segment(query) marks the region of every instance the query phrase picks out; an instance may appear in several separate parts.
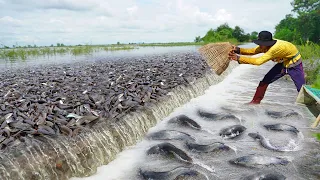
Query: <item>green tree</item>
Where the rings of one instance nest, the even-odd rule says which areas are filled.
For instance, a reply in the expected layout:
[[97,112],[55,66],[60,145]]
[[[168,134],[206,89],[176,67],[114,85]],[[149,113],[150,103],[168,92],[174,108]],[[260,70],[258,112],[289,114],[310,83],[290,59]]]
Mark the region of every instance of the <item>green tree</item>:
[[204,42],[213,42],[213,39],[215,35],[215,31],[211,28],[202,39]]
[[225,23],[221,25],[216,28],[216,31],[219,32],[226,29],[227,30],[232,32],[234,30],[226,23]]
[[250,34],[250,40],[253,40],[258,38],[258,32],[254,31]]
[[279,39],[292,42],[296,39],[294,39],[295,36],[294,31],[291,30],[287,28],[283,28],[279,30],[278,31],[275,35],[274,37],[278,39]]
[[197,36],[194,41],[195,42],[201,42],[201,37],[199,36]]
[[[294,0],[290,3],[293,7],[293,11],[298,13],[298,16],[296,20],[297,21],[296,26],[296,31],[303,42],[310,41],[318,43],[320,42],[320,1],[318,0]],[[297,41],[297,38],[294,39]]]
[[224,39],[228,39],[233,37],[232,34],[233,30],[231,29],[232,30],[228,29],[220,29],[222,30],[218,31],[218,33],[220,37],[221,38],[223,38],[220,40]]
[[233,35],[233,37],[240,41],[241,38],[244,34],[244,30],[239,27],[240,26],[235,26],[235,28],[232,35]]
[[299,13],[304,12],[319,11],[320,9],[320,1],[318,0],[295,0],[290,4],[293,6],[293,10],[294,12],[298,12]]
[[319,14],[315,12],[312,12],[308,13],[300,13],[299,17],[298,18],[298,24],[297,28],[300,33],[303,40],[306,41],[311,41],[317,43],[319,43],[320,41],[320,14]]

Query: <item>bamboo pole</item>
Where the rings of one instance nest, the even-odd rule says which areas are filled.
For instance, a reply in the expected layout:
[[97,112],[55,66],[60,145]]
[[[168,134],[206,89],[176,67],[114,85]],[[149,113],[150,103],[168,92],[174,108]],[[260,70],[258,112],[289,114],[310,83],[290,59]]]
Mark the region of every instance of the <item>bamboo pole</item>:
[[311,127],[314,128],[315,128],[319,125],[320,121],[320,113],[314,122]]

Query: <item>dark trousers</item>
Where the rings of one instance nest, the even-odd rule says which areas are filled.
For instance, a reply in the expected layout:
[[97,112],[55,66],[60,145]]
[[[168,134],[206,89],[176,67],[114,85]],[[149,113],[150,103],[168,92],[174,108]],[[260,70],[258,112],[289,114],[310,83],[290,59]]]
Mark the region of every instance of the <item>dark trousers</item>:
[[274,66],[265,76],[262,81],[263,82],[267,84],[270,84],[275,81],[282,77],[286,74],[289,74],[292,80],[293,80],[297,90],[299,92],[303,84],[305,84],[305,80],[303,67],[302,62],[300,64],[290,68],[285,68],[282,63],[279,63]]

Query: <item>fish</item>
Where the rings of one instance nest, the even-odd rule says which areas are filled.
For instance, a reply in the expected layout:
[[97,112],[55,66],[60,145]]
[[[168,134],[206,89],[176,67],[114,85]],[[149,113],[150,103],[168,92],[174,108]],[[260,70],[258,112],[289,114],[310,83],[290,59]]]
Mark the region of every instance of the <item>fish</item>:
[[168,123],[175,123],[181,125],[185,127],[189,127],[196,130],[200,130],[201,128],[201,126],[196,122],[187,116],[185,115],[180,115],[178,116],[177,116],[169,120]]
[[159,154],[165,156],[170,156],[174,158],[182,161],[188,163],[192,163],[192,158],[186,153],[182,150],[178,148],[172,144],[167,142],[165,142],[156,145],[148,149],[147,152],[148,155],[155,154]]
[[240,178],[240,180],[284,180],[287,178],[284,175],[278,172],[274,171],[267,171],[263,172],[259,172],[246,176]]
[[221,130],[219,134],[221,136],[224,138],[228,139],[232,139],[241,135],[247,128],[241,125],[234,125],[229,127],[228,127]]
[[74,113],[70,113],[65,117],[70,118],[72,118],[79,119],[83,117],[83,116],[78,115]]
[[180,177],[185,176],[197,176],[201,173],[192,169],[180,166],[168,171],[147,171],[140,169],[139,172],[140,175],[143,179],[148,180],[174,180]]
[[275,146],[270,143],[270,141],[263,136],[257,133],[249,133],[248,135],[256,140],[259,140],[260,144],[265,148],[270,150],[282,152],[289,151],[294,151],[296,147],[292,147],[290,144],[290,142],[288,145],[284,146]]
[[210,144],[205,145],[203,144],[199,144],[192,142],[187,141],[186,144],[187,148],[190,150],[198,152],[202,152],[206,153],[211,152],[225,151],[229,151],[231,148],[223,143],[219,142],[215,142]]
[[275,119],[284,118],[295,116],[302,116],[299,113],[294,111],[295,110],[290,109],[289,110],[281,111],[282,112],[276,111],[271,111],[267,110],[265,113],[269,116]]
[[39,133],[47,135],[55,136],[56,134],[54,130],[50,127],[45,125],[40,125],[37,130]]
[[157,140],[195,140],[195,138],[190,135],[186,133],[175,130],[160,130],[162,131],[155,132],[148,135],[147,136],[148,139]]
[[229,160],[228,162],[233,165],[235,165],[245,167],[256,168],[260,168],[265,166],[276,165],[286,165],[290,162],[285,158],[278,157],[272,156],[263,155],[255,154],[251,154],[244,156]]
[[64,125],[61,125],[60,127],[60,131],[64,134],[65,134],[70,137],[72,136],[73,132],[71,129]]
[[197,111],[198,115],[207,119],[214,120],[220,120],[231,119],[235,119],[240,121],[239,118],[236,117],[236,116],[229,113],[213,113],[207,112],[200,110]]
[[296,134],[298,134],[300,131],[295,127],[294,126],[282,123],[276,123],[278,124],[273,124],[263,125],[266,129],[270,130],[279,131],[287,131],[292,132]]

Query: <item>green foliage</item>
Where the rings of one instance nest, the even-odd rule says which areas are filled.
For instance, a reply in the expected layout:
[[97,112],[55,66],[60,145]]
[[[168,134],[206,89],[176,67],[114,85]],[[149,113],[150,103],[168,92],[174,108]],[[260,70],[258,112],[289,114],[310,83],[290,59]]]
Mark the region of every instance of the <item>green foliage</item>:
[[199,36],[197,36],[194,41],[194,42],[199,43],[197,42],[201,42],[201,37]]
[[320,139],[320,133],[314,133],[313,136],[317,138],[319,141]]
[[[318,74],[313,84],[310,86],[314,88],[320,89],[320,75]],[[320,66],[319,66],[320,67]],[[319,69],[320,69],[320,68]]]
[[286,41],[292,42],[296,39],[294,39],[295,35],[295,32],[287,28],[283,28],[283,29],[278,30],[278,32],[276,33],[274,37],[277,39],[285,40]]
[[250,40],[253,40],[258,38],[258,32],[254,31],[250,34]]
[[307,75],[306,80],[307,82],[306,83],[311,85],[314,87],[320,88],[319,86],[320,76],[319,78],[320,72],[320,45],[310,42],[299,46],[297,46],[302,56],[304,64],[304,68],[305,72]]
[[276,38],[285,40],[299,44],[303,44],[310,41],[312,42],[319,43],[320,41],[320,1],[316,0],[294,0],[291,4],[293,7],[293,11],[298,13],[298,17],[294,17],[290,14],[286,15],[285,19],[281,20],[279,24],[275,27],[276,29],[275,36]]
[[256,39],[258,34],[257,32],[253,32],[250,34],[248,33],[246,34],[243,29],[238,26],[235,26],[235,29],[231,28],[227,23],[225,23],[215,28],[217,29],[209,29],[206,34],[202,38],[196,37],[195,42],[202,42],[206,43],[215,42],[228,41],[233,43],[242,42],[249,42],[250,39]]
[[91,46],[87,45],[79,46],[67,47],[63,44],[61,43],[57,43],[58,47],[37,47],[35,48],[30,45],[30,48],[0,49],[0,59],[7,59],[11,61],[14,60],[24,60],[28,58],[28,57],[47,56],[61,55],[66,54],[70,54],[76,56],[82,55],[85,54],[92,54],[93,52],[102,51],[109,51],[124,50],[128,50],[136,48],[133,46],[120,45],[116,46]]
[[291,4],[293,7],[294,9],[292,10],[299,13],[304,12],[308,12],[318,10],[320,9],[320,1],[318,0],[294,0]]

